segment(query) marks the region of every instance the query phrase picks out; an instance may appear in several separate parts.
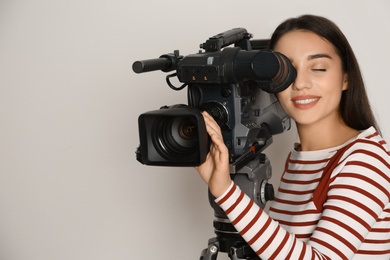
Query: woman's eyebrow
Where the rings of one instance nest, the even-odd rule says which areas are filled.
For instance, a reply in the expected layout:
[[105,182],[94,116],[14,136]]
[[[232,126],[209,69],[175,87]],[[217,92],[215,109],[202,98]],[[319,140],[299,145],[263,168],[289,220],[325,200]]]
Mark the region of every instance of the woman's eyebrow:
[[308,60],[311,60],[321,58],[327,58],[332,59],[332,57],[330,55],[326,54],[312,54],[314,55],[309,55],[308,58]]

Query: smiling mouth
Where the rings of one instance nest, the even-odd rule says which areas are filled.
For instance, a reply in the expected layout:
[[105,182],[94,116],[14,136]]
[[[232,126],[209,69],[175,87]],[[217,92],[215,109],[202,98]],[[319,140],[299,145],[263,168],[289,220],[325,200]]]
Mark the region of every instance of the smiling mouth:
[[295,100],[292,101],[295,103],[300,104],[304,104],[302,105],[306,104],[309,104],[318,100],[320,99],[318,98],[313,98],[309,99]]

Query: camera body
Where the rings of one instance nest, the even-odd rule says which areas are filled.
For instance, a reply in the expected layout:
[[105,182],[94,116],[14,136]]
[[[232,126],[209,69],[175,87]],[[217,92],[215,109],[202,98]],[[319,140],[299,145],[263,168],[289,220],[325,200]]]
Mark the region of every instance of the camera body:
[[[141,114],[138,119],[140,143],[136,153],[138,161],[147,165],[170,166],[199,166],[206,160],[211,141],[207,133],[202,111],[207,111],[215,120],[221,129],[222,135],[229,152],[231,178],[259,207],[264,208],[266,202],[273,199],[273,186],[267,182],[271,177],[271,163],[262,151],[272,143],[272,136],[290,129],[290,119],[280,106],[275,94],[287,88],[296,79],[296,70],[285,56],[279,53],[267,50],[267,40],[250,40],[251,36],[244,28],[236,28],[211,37],[200,46],[204,51],[184,57],[177,52],[163,55],[156,59],[137,61],[133,64],[133,70],[137,73],[158,70],[165,72],[176,71],[166,77],[167,84],[174,90],[181,90],[187,86],[188,103],[164,106],[159,109]],[[201,259],[215,259],[218,251],[229,253],[235,259],[253,259],[258,257],[232,225],[223,210],[215,203],[215,199],[209,191],[209,200],[214,212],[214,226],[216,237],[209,240],[209,245],[201,254]],[[169,80],[176,76],[183,85],[179,87],[174,87]],[[225,47],[233,43],[235,47]]]
[[[262,40],[250,41],[251,36],[244,28],[236,28],[209,38],[206,42],[200,45],[206,51],[182,57],[177,50],[171,54],[166,54],[157,59],[138,61],[133,64],[133,70],[138,73],[160,69],[165,72],[176,70],[173,74],[167,76],[167,82],[170,87],[176,90],[180,90],[187,86],[188,96],[188,105],[178,104],[170,106],[165,106],[157,110],[144,113],[139,118],[140,145],[137,150],[137,160],[147,165],[172,166],[198,166],[204,162],[209,150],[210,142],[201,112],[206,111],[213,117],[221,128],[224,141],[229,151],[231,164],[235,163],[250,153],[258,153],[271,143],[272,135],[280,133],[290,128],[290,120],[281,107],[274,93],[284,90],[295,80],[296,74],[295,69],[287,58],[279,53],[265,50],[267,41]],[[174,87],[169,79],[176,76],[184,84],[178,88]],[[235,47],[225,47],[233,43]]]

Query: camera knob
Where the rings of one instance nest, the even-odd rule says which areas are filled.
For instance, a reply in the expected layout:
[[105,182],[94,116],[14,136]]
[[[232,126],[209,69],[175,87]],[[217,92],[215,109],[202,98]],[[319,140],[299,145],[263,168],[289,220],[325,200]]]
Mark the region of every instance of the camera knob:
[[260,195],[261,202],[264,204],[266,204],[267,201],[271,201],[274,200],[274,189],[272,184],[268,183],[268,181],[267,180],[263,180],[261,184]]

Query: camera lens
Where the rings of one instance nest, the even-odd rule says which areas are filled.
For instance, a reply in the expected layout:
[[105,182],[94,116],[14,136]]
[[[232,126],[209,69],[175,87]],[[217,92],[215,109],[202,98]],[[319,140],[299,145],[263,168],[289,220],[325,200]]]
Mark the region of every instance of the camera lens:
[[196,121],[190,117],[182,116],[177,117],[165,117],[158,123],[157,128],[157,133],[156,137],[157,145],[162,155],[168,158],[182,158],[192,156],[196,150],[198,143],[198,135]]
[[181,138],[188,140],[191,140],[197,137],[197,134],[196,127],[193,122],[192,122],[189,120],[185,120],[182,122],[180,122],[179,130],[179,134]]

